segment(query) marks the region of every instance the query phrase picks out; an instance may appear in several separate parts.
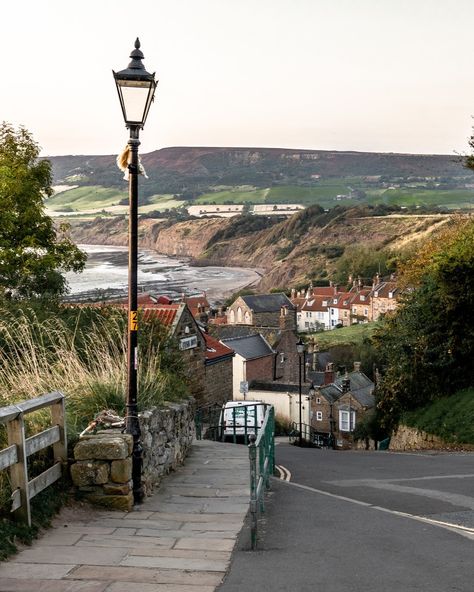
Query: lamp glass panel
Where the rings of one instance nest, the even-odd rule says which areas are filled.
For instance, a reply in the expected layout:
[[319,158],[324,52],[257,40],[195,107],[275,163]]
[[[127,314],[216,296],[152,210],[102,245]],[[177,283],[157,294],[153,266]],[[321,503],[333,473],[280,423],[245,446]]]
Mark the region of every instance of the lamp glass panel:
[[146,114],[146,110],[150,88],[150,82],[144,81],[122,81],[118,81],[122,94],[124,110],[124,114],[126,122],[140,123],[144,123],[144,119]]

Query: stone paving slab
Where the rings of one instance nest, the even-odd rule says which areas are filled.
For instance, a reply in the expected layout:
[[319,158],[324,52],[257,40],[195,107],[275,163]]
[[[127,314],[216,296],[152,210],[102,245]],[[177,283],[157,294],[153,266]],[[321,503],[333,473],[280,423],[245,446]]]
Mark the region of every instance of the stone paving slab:
[[114,582],[107,590],[107,592],[214,592],[215,588],[216,587],[212,586],[177,585],[171,584],[154,584],[138,583],[140,584],[125,582]]
[[48,531],[29,548],[23,550],[6,563],[0,564],[0,592],[213,592],[222,581],[228,568],[236,539],[248,510],[249,488],[249,467],[246,447],[203,441],[195,443],[185,466],[165,478],[160,489],[132,512],[116,512],[89,507],[65,508]]
[[164,584],[184,584],[198,586],[217,586],[222,580],[222,574],[214,572],[198,572],[186,570],[166,569],[157,568],[153,569],[140,567],[114,566],[102,568],[90,565],[82,565],[75,570],[67,577],[76,580],[103,580],[111,582],[157,583]]
[[58,580],[28,580],[16,579],[0,578],[0,590],[4,592],[103,592],[107,589],[110,590],[108,582],[92,581],[85,582]]

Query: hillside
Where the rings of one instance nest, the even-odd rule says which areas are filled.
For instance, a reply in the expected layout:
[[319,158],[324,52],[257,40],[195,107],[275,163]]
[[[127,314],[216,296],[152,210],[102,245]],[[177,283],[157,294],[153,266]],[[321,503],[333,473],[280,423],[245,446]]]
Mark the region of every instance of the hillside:
[[[318,203],[324,207],[332,207],[338,203],[349,205],[354,202],[455,207],[470,206],[474,196],[473,173],[463,168],[457,156],[432,155],[251,148],[173,147],[155,151],[141,156],[149,178],[140,181],[140,200],[143,205],[149,204],[161,209],[196,200],[200,203],[241,203],[247,201],[258,203],[275,203],[288,202],[310,204]],[[51,157],[55,185],[93,188],[96,197],[104,189],[116,191],[115,202],[107,192],[105,205],[117,207],[124,198],[127,185],[115,164],[115,156],[63,156]],[[80,211],[78,198],[84,202],[84,193],[76,195],[73,190],[48,199],[47,206],[59,210],[65,207]]]
[[[152,248],[163,254],[190,257],[204,264],[215,264],[261,268],[265,271],[258,287],[261,291],[301,284],[317,277],[330,277],[337,259],[348,245],[365,244],[375,248],[405,246],[425,236],[445,224],[449,217],[443,215],[421,216],[412,215],[368,216],[363,208],[352,209],[336,208],[330,212],[325,212],[316,206],[305,210],[284,221],[269,221],[267,228],[254,228],[254,217],[232,218],[197,219],[174,223],[168,220],[140,219],[139,240],[143,247]],[[87,222],[72,221],[72,238],[80,243],[111,244],[127,244],[127,222],[123,216],[107,219],[98,218]]]

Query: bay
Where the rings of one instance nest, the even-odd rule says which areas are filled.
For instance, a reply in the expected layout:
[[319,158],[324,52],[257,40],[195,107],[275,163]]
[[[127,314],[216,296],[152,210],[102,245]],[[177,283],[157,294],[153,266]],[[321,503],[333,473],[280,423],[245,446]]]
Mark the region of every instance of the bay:
[[[261,279],[261,273],[256,269],[217,266],[201,267],[191,266],[185,259],[176,259],[159,254],[151,250],[139,250],[138,259],[138,282],[139,292],[147,292],[157,295],[179,296],[183,293],[190,294],[205,292],[209,300],[218,302],[240,289],[253,285]],[[114,296],[127,294],[128,278],[128,248],[108,245],[83,245],[77,245],[89,255],[85,269],[81,274],[67,273],[66,278],[69,285],[71,298],[77,297],[81,299],[98,297],[105,294]]]

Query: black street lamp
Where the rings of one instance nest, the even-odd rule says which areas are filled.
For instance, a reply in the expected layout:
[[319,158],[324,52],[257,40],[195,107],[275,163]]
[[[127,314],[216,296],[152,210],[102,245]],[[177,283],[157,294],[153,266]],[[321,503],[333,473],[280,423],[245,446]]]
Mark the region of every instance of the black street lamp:
[[299,341],[297,342],[296,347],[299,358],[299,446],[302,447],[302,358],[305,351],[305,344],[300,337]]
[[139,139],[139,132],[144,126],[154,95],[157,83],[155,75],[146,71],[142,62],[144,56],[140,49],[140,43],[138,37],[135,42],[135,48],[130,55],[131,61],[126,69],[113,73],[126,126],[130,133],[128,144],[129,150],[128,168],[129,174],[129,255],[128,278],[128,357],[127,370],[126,433],[133,435],[132,475],[134,502],[139,503],[143,498],[143,491],[141,483],[142,455],[141,436],[138,418],[137,387],[138,353],[138,298],[137,281],[138,259],[138,185],[139,163],[138,155]]

